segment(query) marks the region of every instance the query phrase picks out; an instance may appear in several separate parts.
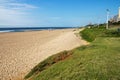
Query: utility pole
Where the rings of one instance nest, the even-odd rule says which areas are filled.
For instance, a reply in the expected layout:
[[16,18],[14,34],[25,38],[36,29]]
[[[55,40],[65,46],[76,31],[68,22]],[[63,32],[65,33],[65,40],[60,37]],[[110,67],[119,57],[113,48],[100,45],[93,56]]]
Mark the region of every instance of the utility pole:
[[119,6],[119,11],[118,18],[120,18],[120,8]]
[[107,16],[106,25],[106,29],[108,29],[108,27],[109,23],[108,25],[109,17],[109,9],[105,10],[107,11]]
[[98,18],[98,29],[100,26],[100,18]]

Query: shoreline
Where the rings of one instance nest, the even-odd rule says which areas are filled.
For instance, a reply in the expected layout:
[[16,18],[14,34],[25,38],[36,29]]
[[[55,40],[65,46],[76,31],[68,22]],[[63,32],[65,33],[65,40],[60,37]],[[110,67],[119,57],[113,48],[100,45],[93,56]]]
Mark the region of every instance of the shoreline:
[[56,30],[48,31],[49,30],[26,32],[14,32],[10,34],[9,33],[1,34],[0,35],[1,40],[0,41],[1,46],[0,47],[1,65],[2,65],[0,70],[2,70],[0,76],[2,76],[1,80],[2,79],[9,80],[9,79],[16,80],[23,80],[24,76],[36,65],[41,61],[52,55],[64,50],[69,50],[79,46],[85,44],[84,40],[83,40],[75,35],[75,31],[72,30],[74,29],[64,29],[60,30]]
[[78,28],[69,28],[67,29],[49,29],[37,30],[29,30],[17,31],[12,30],[0,31],[0,34],[4,34],[8,33],[6,34],[10,33],[9,34],[13,33],[17,33],[30,32],[35,32],[39,31],[37,32],[42,31],[48,31],[61,30],[72,30],[73,29],[74,30]]
[[5,33],[18,32],[27,32],[31,31],[29,32],[33,31],[37,31],[50,30],[56,30],[69,29],[75,29],[77,28],[69,27],[57,27],[59,28],[55,27],[44,27],[46,28],[42,27],[34,27],[36,28],[32,27],[23,27],[21,28],[0,28],[0,33]]

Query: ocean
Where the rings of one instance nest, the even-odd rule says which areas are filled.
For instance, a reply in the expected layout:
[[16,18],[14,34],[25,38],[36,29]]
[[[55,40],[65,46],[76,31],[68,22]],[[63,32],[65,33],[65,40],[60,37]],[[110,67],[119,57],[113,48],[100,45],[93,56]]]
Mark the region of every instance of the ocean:
[[15,28],[11,27],[13,28],[0,28],[0,33],[7,32],[19,32],[32,31],[37,31],[44,30],[48,30],[61,29],[65,29],[74,28],[72,27],[21,27],[17,28],[13,27]]

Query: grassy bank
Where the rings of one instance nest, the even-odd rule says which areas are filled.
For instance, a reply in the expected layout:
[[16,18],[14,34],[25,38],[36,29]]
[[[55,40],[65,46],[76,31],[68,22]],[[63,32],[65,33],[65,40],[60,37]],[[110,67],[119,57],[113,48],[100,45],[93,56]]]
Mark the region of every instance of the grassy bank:
[[37,74],[45,70],[54,64],[59,62],[60,61],[65,60],[65,59],[73,54],[73,53],[72,49],[71,51],[64,51],[57,54],[53,55],[49,57],[45,60],[41,62],[37,65],[30,71],[28,75],[25,76],[26,79],[34,75],[35,74]]
[[102,26],[100,28],[96,27],[89,29],[91,28],[86,28],[86,29],[80,32],[83,39],[84,39],[89,42],[95,41],[94,40],[98,37],[120,37],[120,32],[117,31],[117,28],[111,28],[108,30],[104,29],[106,28]]
[[[42,63],[43,64],[44,62],[44,65],[52,61],[61,54],[64,54],[64,52],[57,54],[54,56],[52,56],[46,60],[37,65],[37,70],[36,67],[32,69],[30,73],[26,76],[26,78],[30,77],[31,80],[118,80],[120,79],[119,75],[120,77],[120,37],[119,32],[118,32],[115,30],[105,30],[105,28],[95,28],[89,29],[87,28],[81,32],[82,35],[84,39],[91,42],[91,44],[86,46],[79,47],[69,52],[70,51],[65,52],[65,54],[70,54],[69,58],[68,56],[64,57],[67,59],[61,59],[60,57],[59,61],[54,64],[53,64],[48,67],[43,67]],[[45,69],[43,70],[41,72],[41,69]],[[41,64],[42,66],[42,67],[40,66]]]

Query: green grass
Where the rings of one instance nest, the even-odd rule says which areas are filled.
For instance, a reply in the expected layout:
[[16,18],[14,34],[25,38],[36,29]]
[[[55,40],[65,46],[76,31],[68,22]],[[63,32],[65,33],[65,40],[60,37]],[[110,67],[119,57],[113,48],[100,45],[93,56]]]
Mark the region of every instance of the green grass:
[[84,37],[82,38],[89,42],[95,41],[94,40],[98,37],[102,37],[100,36],[104,37],[102,36],[107,37],[119,37],[120,36],[120,32],[117,31],[117,28],[113,28],[115,29],[111,28],[108,30],[105,29],[105,27],[99,27],[101,28],[94,27],[92,28],[87,28],[84,30],[80,32],[82,37]]
[[[31,78],[29,79],[32,80],[120,80],[120,37],[118,32],[109,30],[107,31],[106,31],[103,29],[96,29],[96,31],[94,27],[93,31],[92,29],[85,29],[84,32],[86,32],[90,34],[90,38],[91,36],[95,36],[91,43],[90,45],[84,46],[79,47],[73,50],[72,51],[71,55],[65,59],[58,62],[54,64],[53,64],[42,71],[39,72],[39,69],[38,71],[33,73]],[[48,63],[49,61],[47,61],[48,59],[51,60],[52,57],[52,62],[54,57],[55,59],[55,56],[51,56],[51,57],[46,60],[44,60]],[[69,50],[68,52],[65,53],[69,53]],[[40,64],[37,65],[41,65],[41,62]],[[61,54],[63,54],[62,52]],[[39,68],[41,68],[40,66]],[[57,57],[57,54],[56,55]]]
[[54,64],[59,62],[60,61],[61,61],[65,59],[71,55],[73,54],[72,50],[70,51],[63,51],[57,54],[53,55],[49,57],[45,60],[41,62],[32,69],[29,73],[29,74],[26,75],[25,78],[26,79],[32,76],[33,75],[38,73],[41,72]]

